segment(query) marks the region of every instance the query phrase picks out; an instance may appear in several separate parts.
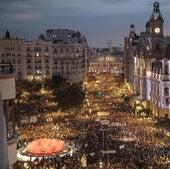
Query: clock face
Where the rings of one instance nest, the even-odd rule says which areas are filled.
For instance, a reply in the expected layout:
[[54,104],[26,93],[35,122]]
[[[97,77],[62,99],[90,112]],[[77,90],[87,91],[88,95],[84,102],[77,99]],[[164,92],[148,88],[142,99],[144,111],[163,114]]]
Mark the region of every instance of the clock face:
[[158,28],[155,28],[155,33],[159,33],[160,32],[160,28],[156,27]]

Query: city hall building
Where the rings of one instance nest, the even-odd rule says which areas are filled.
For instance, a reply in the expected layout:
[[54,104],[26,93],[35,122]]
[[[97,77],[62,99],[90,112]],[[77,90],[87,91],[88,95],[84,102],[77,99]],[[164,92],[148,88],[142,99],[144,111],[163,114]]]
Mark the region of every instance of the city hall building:
[[164,21],[163,17],[161,13],[160,7],[158,2],[153,3],[153,10],[149,19],[145,26],[145,30],[138,35],[135,31],[135,26],[130,24],[130,31],[128,37],[125,37],[124,52],[124,67],[125,81],[129,86],[131,93],[131,104],[135,109],[136,112],[142,108],[151,110],[154,116],[161,117],[170,118],[170,37],[164,35]]

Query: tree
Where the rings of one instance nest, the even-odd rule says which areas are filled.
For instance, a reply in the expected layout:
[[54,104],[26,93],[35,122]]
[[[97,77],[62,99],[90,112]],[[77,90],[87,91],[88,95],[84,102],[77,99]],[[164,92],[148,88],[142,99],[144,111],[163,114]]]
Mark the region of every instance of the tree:
[[54,75],[50,78],[48,78],[44,80],[43,85],[44,83],[44,88],[48,90],[50,90],[55,93],[56,90],[65,90],[66,88],[66,83],[67,85],[66,80],[66,79],[59,75]]
[[[16,98],[16,106],[15,104],[16,112],[16,116],[17,120],[19,120],[21,115],[26,115],[29,119],[30,121],[30,116],[35,113],[35,112],[37,109],[37,107],[41,107],[40,104],[41,96],[40,91],[42,87],[41,82],[35,80],[31,81],[25,80],[20,80],[16,82],[16,87],[17,91]],[[40,106],[37,106],[38,105]]]
[[129,103],[130,101],[130,97],[121,95],[124,96],[121,98],[123,98],[125,102]]
[[57,102],[60,108],[61,107],[63,109],[68,109],[74,107],[80,107],[82,104],[84,100],[85,94],[85,92],[82,87],[83,83],[82,82],[71,84],[68,83],[65,78],[64,78],[59,75],[53,75],[51,78],[47,79],[46,78],[44,82],[44,86],[47,90],[51,90],[54,97],[53,97],[55,102]]
[[69,86],[65,89],[67,90],[60,90],[56,92],[56,99],[59,105],[62,109],[68,109],[74,107],[80,107],[83,103],[85,97],[85,93],[82,89],[81,85],[77,84],[73,84]]

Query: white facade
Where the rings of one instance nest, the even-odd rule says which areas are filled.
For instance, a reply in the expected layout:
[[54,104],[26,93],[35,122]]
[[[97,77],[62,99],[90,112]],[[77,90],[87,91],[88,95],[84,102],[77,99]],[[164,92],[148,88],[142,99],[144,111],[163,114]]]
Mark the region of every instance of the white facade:
[[104,73],[112,73],[116,75],[120,75],[122,73],[123,67],[123,62],[117,57],[113,55],[105,54],[98,54],[100,55],[95,55],[89,58],[89,72]]
[[162,117],[166,117],[170,118],[170,80],[170,69],[169,71],[170,65],[170,60],[167,59],[165,55],[165,58],[159,61],[155,62],[153,62],[152,67],[151,85],[151,105],[152,109],[154,109],[157,115],[158,116]]
[[40,39],[36,39],[32,41],[24,41],[23,44],[24,69],[23,78],[26,79],[33,80],[31,79],[41,80],[46,77],[51,77],[53,72],[52,67],[53,62],[52,47],[52,42],[48,42]]
[[58,75],[60,75],[67,79],[70,82],[79,82],[86,78],[87,70],[87,45],[85,44],[69,43],[67,44],[53,43],[53,74]]
[[14,72],[17,76],[17,78],[22,78],[23,76],[24,67],[23,60],[23,41],[20,39],[15,38],[11,38],[9,32],[7,31],[5,36],[4,38],[0,38],[0,63],[11,63],[13,67]]
[[163,32],[164,31],[163,26],[164,21],[161,12],[159,8],[159,3],[155,2],[153,5],[153,11],[150,17],[148,22],[146,24],[145,31],[140,33],[138,36],[135,32],[134,25],[131,25],[130,28],[129,37],[125,39],[124,65],[125,69],[124,70],[126,81],[129,84],[132,95],[131,104],[135,109],[137,104],[140,105],[146,109],[150,109],[154,116],[161,117],[166,117],[170,118],[170,109],[169,94],[169,90],[170,76],[169,78],[170,70],[169,64],[170,56],[170,45],[169,47],[170,42],[169,37],[164,37]]
[[20,40],[16,38],[11,38],[9,33],[7,30],[5,38],[0,38],[0,63],[11,63],[16,74],[18,78],[23,79],[27,79],[31,80],[34,79],[41,80],[45,78],[51,77],[53,75],[60,75],[64,77],[68,81],[71,83],[74,82],[78,82],[82,81],[86,78],[88,69],[87,67],[88,47],[87,41],[85,37],[81,35],[79,31],[76,32],[72,30],[66,29],[53,29],[51,30],[47,30],[46,35],[42,35],[38,38],[31,41]]

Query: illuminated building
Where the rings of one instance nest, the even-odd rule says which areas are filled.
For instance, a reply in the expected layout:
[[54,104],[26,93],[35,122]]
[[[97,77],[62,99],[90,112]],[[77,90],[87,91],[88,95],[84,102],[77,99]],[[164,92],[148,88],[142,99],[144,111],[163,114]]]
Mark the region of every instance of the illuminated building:
[[169,76],[170,72],[169,65],[169,60],[170,58],[168,53],[169,49],[168,45],[170,42],[169,37],[164,37],[163,32],[164,31],[163,26],[164,20],[161,13],[158,2],[153,3],[153,10],[148,22],[147,22],[145,27],[145,31],[140,33],[138,36],[135,31],[135,26],[132,24],[130,27],[129,37],[125,37],[124,54],[124,66],[125,82],[129,83],[130,88],[132,95],[131,100],[131,104],[135,109],[139,105],[146,109],[150,109],[154,116],[161,117],[166,117],[170,118],[170,107],[169,96],[170,80]]
[[87,60],[88,46],[86,38],[84,36],[83,37],[79,31],[76,32],[72,30],[64,29],[53,29],[51,30],[47,30],[46,34],[45,39],[49,40],[53,42],[52,46],[53,52],[53,74],[58,75],[60,75],[65,78],[71,83],[83,81],[86,78],[87,74]]
[[95,56],[89,58],[89,72],[102,73],[111,73],[116,75],[120,75],[122,72],[123,66],[123,62],[117,57],[113,55],[108,55],[103,54]]
[[13,66],[14,71],[17,76],[15,77],[19,79],[23,78],[24,67],[23,62],[23,40],[16,38],[12,38],[10,35],[9,31],[6,31],[5,37],[1,38],[0,39],[0,63],[11,63]]
[[88,46],[86,38],[78,31],[76,32],[72,30],[64,29],[54,29],[50,30],[47,30],[46,35],[40,35],[40,37],[31,41],[22,40],[15,38],[11,38],[9,33],[7,30],[5,38],[0,38],[0,63],[9,63],[13,64],[14,70],[18,78],[23,79],[27,79],[31,80],[34,79],[41,80],[47,77],[51,77],[53,75],[60,75],[65,78],[71,83],[83,81],[87,75],[87,60]]
[[52,43],[44,40],[38,39],[34,39],[36,40],[28,41],[24,41],[23,44],[23,53],[24,67],[23,78],[26,79],[30,80],[34,79],[38,80],[42,80],[42,79],[47,77],[51,77],[53,73],[52,66],[52,59],[53,61],[52,52]]

